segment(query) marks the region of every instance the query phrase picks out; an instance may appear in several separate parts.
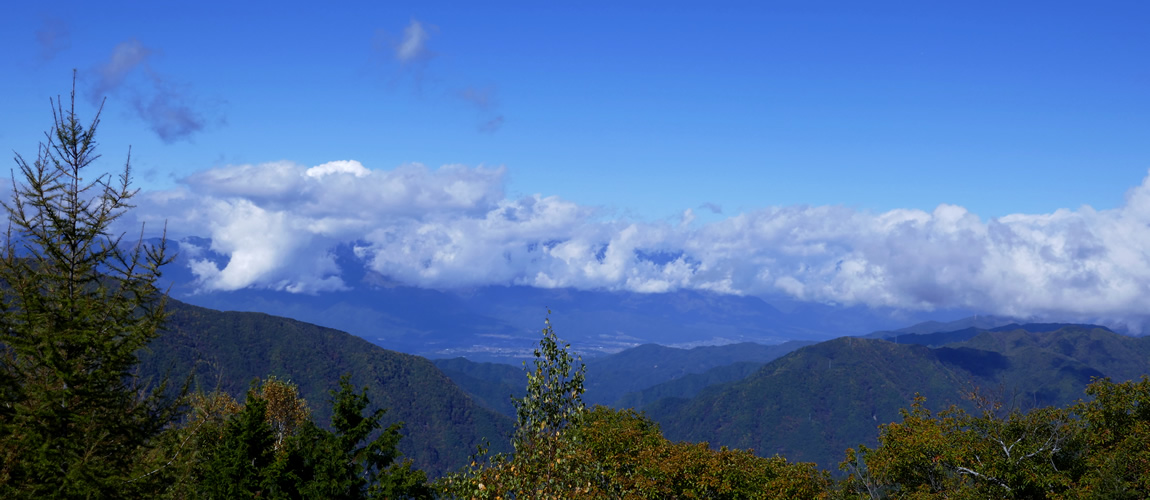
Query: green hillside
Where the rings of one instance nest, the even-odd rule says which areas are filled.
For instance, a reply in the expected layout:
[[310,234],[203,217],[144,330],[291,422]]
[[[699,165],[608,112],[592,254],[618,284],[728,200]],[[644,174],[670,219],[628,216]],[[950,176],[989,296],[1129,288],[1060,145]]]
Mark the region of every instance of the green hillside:
[[511,396],[522,397],[527,383],[526,373],[523,367],[499,363],[474,362],[461,357],[457,358],[431,360],[435,365],[457,385],[483,405],[511,418],[515,418],[516,412],[511,400]]
[[586,393],[583,400],[589,404],[612,405],[627,393],[638,391],[691,374],[702,373],[710,369],[739,362],[749,362],[766,363],[811,342],[792,341],[776,345],[766,345],[754,343],[743,343],[682,349],[650,344],[638,346],[618,353],[586,361],[587,369]]
[[645,411],[662,425],[669,439],[700,441],[737,448],[754,448],[759,455],[781,454],[792,460],[814,462],[833,471],[846,448],[862,443],[875,445],[878,424],[899,420],[899,409],[909,407],[916,392],[926,396],[928,406],[937,409],[953,404],[971,408],[964,396],[975,387],[1018,407],[1062,405],[1082,397],[1085,386],[1094,376],[1109,376],[1120,382],[1148,372],[1150,339],[1125,337],[1101,328],[1070,326],[1046,333],[1021,330],[983,331],[968,341],[935,348],[869,339],[841,338],[800,349],[769,364],[742,381],[706,388],[693,399],[667,398],[645,406]]
[[1028,325],[1010,325],[1015,328],[992,332],[984,332],[961,345],[973,348],[999,352],[1012,357],[1023,357],[1032,352],[1043,352],[1091,367],[1116,380],[1127,380],[1136,378],[1146,373],[1150,367],[1150,337],[1131,337],[1118,334],[1104,328],[1078,325],[1066,326],[1051,332],[1036,331]]
[[646,405],[665,398],[692,398],[707,387],[741,380],[757,372],[765,364],[761,362],[737,362],[713,368],[702,373],[692,373],[670,381],[659,384],[634,392],[627,393],[616,401],[613,406],[617,408],[641,408]]
[[253,378],[274,375],[298,384],[301,395],[308,401],[318,422],[327,422],[330,415],[329,391],[336,388],[341,374],[351,374],[352,385],[368,387],[372,406],[388,408],[385,425],[398,421],[406,422],[399,448],[432,476],[465,465],[468,457],[486,437],[496,449],[509,448],[507,441],[514,424],[512,420],[478,404],[426,359],[383,349],[362,339],[340,331],[261,313],[223,312],[192,306],[173,300],[169,304],[170,318],[165,332],[150,345],[150,351],[141,357],[141,373],[146,375],[159,373],[186,374],[195,369],[197,387],[207,391],[217,387],[241,399]]
[[960,403],[957,388],[963,386],[968,377],[938,360],[931,349],[916,345],[901,345],[879,340],[842,338],[803,348],[766,365],[753,375],[737,383],[710,387],[691,400],[664,399],[644,408],[649,415],[661,424],[666,435],[673,440],[703,441],[735,448],[752,448],[760,455],[780,454],[792,461],[813,461],[826,468],[841,459],[843,450],[862,441],[874,442],[877,424],[897,420],[899,409],[909,406],[916,392],[920,392],[936,403]]

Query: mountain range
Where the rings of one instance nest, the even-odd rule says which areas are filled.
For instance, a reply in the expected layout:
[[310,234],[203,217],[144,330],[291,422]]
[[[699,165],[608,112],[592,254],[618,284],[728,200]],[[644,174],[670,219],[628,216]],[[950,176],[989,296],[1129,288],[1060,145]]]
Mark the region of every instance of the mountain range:
[[[588,361],[585,403],[640,409],[658,422],[670,439],[755,450],[762,455],[780,454],[792,460],[811,461],[834,471],[846,448],[877,443],[878,425],[900,420],[900,410],[909,407],[916,395],[926,396],[928,407],[938,410],[952,405],[974,410],[973,394],[1004,402],[1008,409],[1066,405],[1083,397],[1083,389],[1094,377],[1109,377],[1117,381],[1131,380],[1150,372],[1150,337],[1128,337],[1096,325],[1015,323],[993,327],[931,332],[928,324],[862,337],[844,337],[818,343],[796,342],[773,346],[745,344],[684,349],[645,345]],[[513,416],[509,396],[526,381],[521,367],[456,359],[434,361],[449,376],[486,406]],[[974,323],[934,323],[942,328]]]
[[[740,367],[759,367],[766,363],[813,341],[792,341],[776,345],[745,343],[698,347],[686,349],[647,344],[585,361],[586,379],[582,398],[585,404],[624,407],[637,406],[625,401],[642,400],[643,391],[657,391],[679,397],[689,397],[708,385],[744,378]],[[487,407],[513,417],[515,413],[510,401],[511,397],[521,397],[527,381],[524,369],[535,366],[529,362],[523,367],[500,363],[476,362],[459,357],[433,360],[434,364],[461,387]],[[683,380],[696,381],[677,385],[672,384]],[[698,383],[703,379],[710,383]]]
[[[195,367],[197,385],[241,395],[253,378],[274,375],[295,381],[322,421],[327,411],[326,395],[343,373],[352,373],[355,385],[367,385],[374,404],[389,408],[388,419],[408,422],[401,450],[434,476],[464,464],[477,443],[490,442],[496,450],[506,449],[515,411],[510,397],[521,395],[525,384],[523,361],[529,360],[546,316],[587,365],[586,403],[640,409],[659,423],[668,438],[753,450],[762,455],[779,454],[834,470],[846,447],[875,443],[878,425],[899,420],[899,413],[920,393],[934,410],[952,405],[973,409],[972,390],[1021,408],[1066,404],[1083,396],[1083,388],[1094,376],[1125,380],[1147,373],[1150,342],[1093,325],[1026,323],[1009,317],[940,315],[945,321],[846,307],[686,291],[657,294],[493,286],[464,290],[429,290],[401,286],[366,271],[343,273],[347,290],[311,295],[251,287],[229,292],[199,290],[184,261],[166,275],[173,298],[171,323],[141,365],[145,373],[185,373]],[[345,249],[337,252],[340,261],[354,258]]]
[[[1084,387],[1094,376],[1125,380],[1147,373],[1150,338],[1128,337],[1098,326],[1063,324],[1014,324],[929,333],[929,328],[879,337],[843,337],[822,342],[796,341],[773,345],[743,343],[685,349],[647,344],[587,360],[586,402],[641,409],[660,424],[667,438],[735,448],[750,448],[762,455],[780,454],[793,461],[811,461],[833,470],[847,447],[875,443],[878,425],[899,420],[899,410],[908,407],[916,394],[925,396],[930,408],[973,407],[967,395],[975,389],[1019,407],[1062,405],[1082,397]],[[195,373],[194,384],[201,390],[221,389],[240,398],[255,377],[275,376],[295,382],[321,423],[331,414],[327,396],[342,374],[351,374],[353,384],[368,387],[372,404],[388,409],[387,422],[405,421],[401,450],[434,477],[464,465],[477,444],[490,443],[495,451],[506,450],[515,412],[510,397],[521,394],[526,381],[523,366],[458,359],[432,359],[388,350],[341,331],[262,313],[217,311],[171,300],[168,327],[143,356],[140,368],[143,375]]]

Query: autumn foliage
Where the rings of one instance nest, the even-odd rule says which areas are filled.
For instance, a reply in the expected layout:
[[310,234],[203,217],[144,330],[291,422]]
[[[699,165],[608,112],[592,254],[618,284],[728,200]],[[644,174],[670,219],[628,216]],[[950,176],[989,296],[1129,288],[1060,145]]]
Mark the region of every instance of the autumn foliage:
[[1064,408],[1043,407],[1024,411],[1017,409],[1003,410],[1001,402],[980,400],[981,413],[974,415],[953,407],[935,414],[926,409],[922,398],[917,399],[909,410],[903,410],[903,421],[880,426],[879,448],[849,449],[841,468],[850,474],[842,483],[842,495],[855,498],[1150,498],[1150,409],[1150,379],[1117,383],[1104,379],[1095,380],[1086,391],[1093,398]]

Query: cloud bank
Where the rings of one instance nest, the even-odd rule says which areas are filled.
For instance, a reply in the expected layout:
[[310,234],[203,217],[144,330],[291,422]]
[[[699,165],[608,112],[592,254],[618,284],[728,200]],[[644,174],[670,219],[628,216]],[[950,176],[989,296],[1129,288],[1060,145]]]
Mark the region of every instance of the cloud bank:
[[352,245],[362,266],[399,282],[422,287],[450,288],[495,284],[659,292],[686,289],[767,296],[785,294],[800,300],[916,310],[963,308],[1019,317],[1095,318],[1132,322],[1150,308],[1150,177],[1127,193],[1124,205],[1108,211],[1088,207],[1045,214],[1018,214],[984,221],[960,206],[943,204],[931,211],[904,209],[874,213],[837,206],[772,207],[733,215],[708,224],[692,224],[693,211],[687,209],[679,221],[648,222],[613,219],[598,209],[542,194],[509,200],[504,194],[505,168],[450,166],[433,169],[415,163],[388,170],[368,168],[355,161],[338,161],[310,167],[288,162],[233,166],[203,171],[185,179],[180,190],[146,193],[136,216],[167,223],[182,234],[211,237],[212,250],[228,260],[193,259],[192,268],[203,292],[258,287],[313,293],[347,288],[331,251],[338,245]]

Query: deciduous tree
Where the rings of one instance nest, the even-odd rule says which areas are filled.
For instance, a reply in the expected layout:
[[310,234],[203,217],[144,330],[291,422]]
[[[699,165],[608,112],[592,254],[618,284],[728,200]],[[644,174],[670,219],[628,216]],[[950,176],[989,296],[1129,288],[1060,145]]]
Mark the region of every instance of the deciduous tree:
[[983,399],[977,401],[981,413],[973,415],[954,407],[935,413],[926,408],[924,398],[917,396],[911,408],[902,410],[902,421],[880,426],[879,447],[872,450],[864,446],[847,450],[847,459],[839,467],[850,474],[843,485],[849,495],[871,498],[1047,498],[1069,491],[1080,464],[1083,451],[1079,424],[1070,409],[1039,408],[1026,412],[1016,409],[1004,410],[999,403]]
[[831,485],[828,475],[809,464],[793,464],[780,457],[761,458],[748,451],[710,449],[707,444],[673,443],[663,437],[656,423],[631,410],[618,411],[599,406],[589,410],[581,403],[584,378],[582,366],[574,367],[579,360],[569,353],[570,346],[559,341],[548,319],[543,330],[533,370],[528,370],[528,385],[525,397],[514,400],[519,416],[514,440],[515,455],[498,455],[485,462],[481,453],[466,470],[444,477],[438,484],[443,495],[454,498],[706,498],[718,499],[773,498],[811,499],[825,497]]
[[1140,380],[1115,383],[1107,379],[1097,380],[1087,388],[1087,394],[1093,398],[1075,407],[1084,425],[1084,438],[1089,451],[1084,460],[1084,472],[1072,497],[1080,498],[1133,499],[1150,498],[1150,406],[1150,377],[1144,375]]

